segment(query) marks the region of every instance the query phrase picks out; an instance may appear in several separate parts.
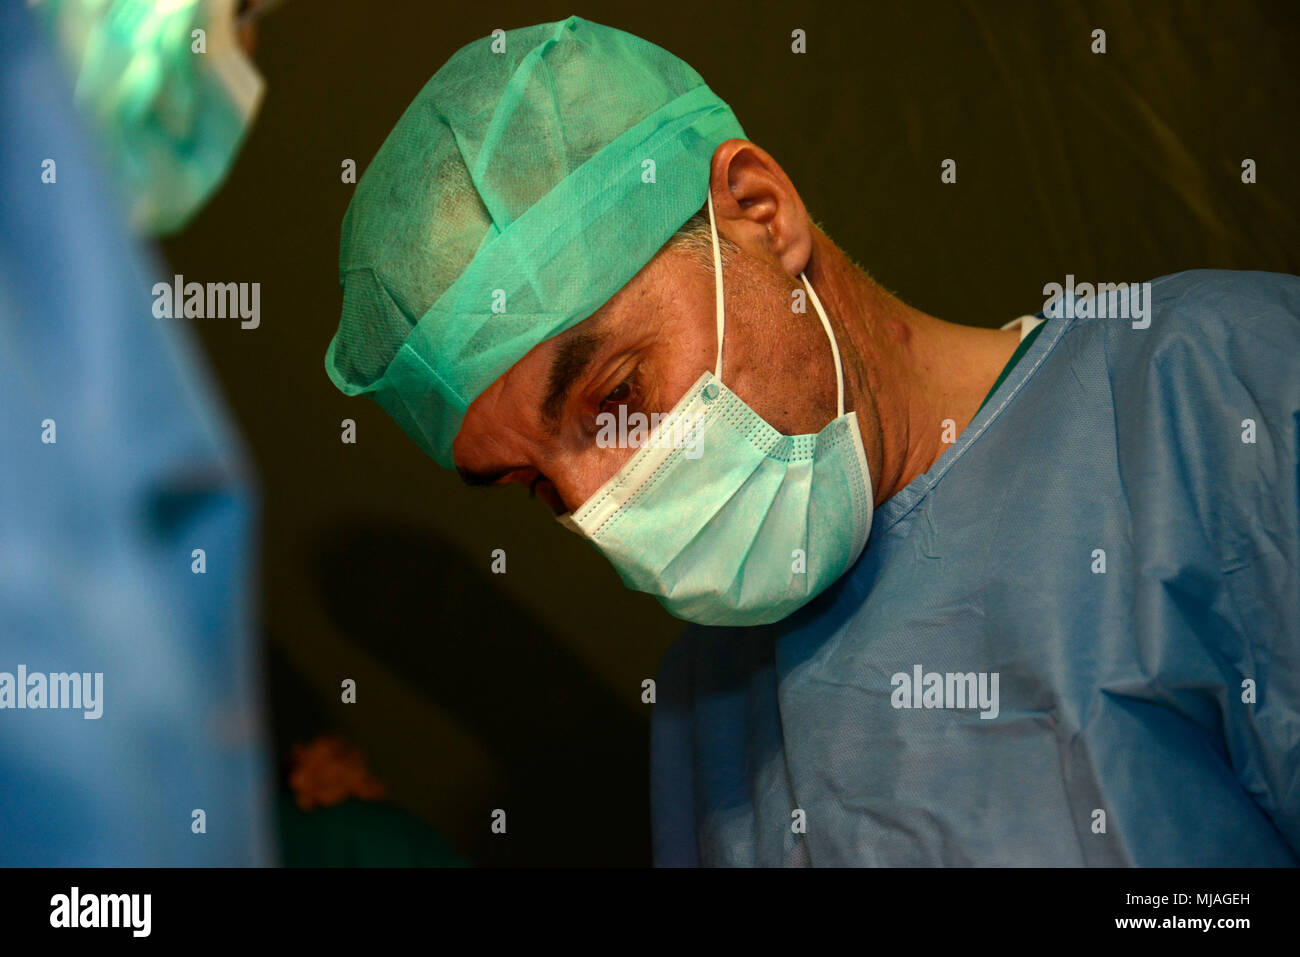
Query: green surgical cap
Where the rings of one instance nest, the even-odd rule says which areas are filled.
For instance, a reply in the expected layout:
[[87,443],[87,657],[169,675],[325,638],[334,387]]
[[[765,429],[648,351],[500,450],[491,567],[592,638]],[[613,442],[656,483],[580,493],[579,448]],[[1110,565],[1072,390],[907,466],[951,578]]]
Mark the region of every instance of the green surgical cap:
[[733,113],[690,66],[656,45],[615,29],[572,16],[564,21],[506,31],[464,46],[435,74],[405,111],[358,184],[342,225],[340,276],[344,299],[340,324],[326,355],[328,376],[346,395],[370,394],[437,463],[452,468],[452,445],[470,403],[531,348],[588,318],[628,282],[705,202],[712,154],[727,139],[746,136]]

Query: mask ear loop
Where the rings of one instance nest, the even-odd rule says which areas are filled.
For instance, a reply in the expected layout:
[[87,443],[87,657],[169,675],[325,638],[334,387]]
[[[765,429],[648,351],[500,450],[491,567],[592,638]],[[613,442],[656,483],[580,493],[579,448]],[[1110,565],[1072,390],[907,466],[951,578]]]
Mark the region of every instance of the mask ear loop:
[[836,373],[838,400],[838,407],[837,418],[844,416],[844,389],[841,358],[833,331],[823,307],[813,288],[802,271],[800,277],[808,292],[830,342]]
[[[720,249],[710,190],[706,195],[710,218],[715,280],[715,297],[717,340],[717,358],[714,376],[722,382],[722,354],[725,324],[724,297]],[[837,418],[844,416],[844,390],[842,364],[836,339],[823,307],[805,274],[801,272],[800,277],[804,284],[830,342],[836,374],[837,388]]]
[[714,376],[722,382],[722,370],[725,317],[722,270],[720,248],[712,204],[710,188],[707,198],[710,220],[715,280],[715,299],[717,346],[717,357]]

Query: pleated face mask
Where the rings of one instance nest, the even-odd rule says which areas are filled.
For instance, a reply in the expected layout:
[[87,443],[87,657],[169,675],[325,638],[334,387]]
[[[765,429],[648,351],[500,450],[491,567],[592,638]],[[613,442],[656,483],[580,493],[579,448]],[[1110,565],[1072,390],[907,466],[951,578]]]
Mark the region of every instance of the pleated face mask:
[[704,625],[735,626],[769,624],[787,617],[829,586],[857,560],[867,540],[873,509],[870,475],[855,411],[845,414],[842,366],[836,340],[823,308],[805,275],[800,275],[831,344],[838,388],[838,416],[817,434],[786,436],[776,430],[721,382],[725,320],[720,251],[710,195],[708,200],[713,244],[718,345],[716,370],[704,372],[616,475],[575,512],[558,517],[561,523],[592,541],[613,564],[627,587],[654,595],[673,616]]

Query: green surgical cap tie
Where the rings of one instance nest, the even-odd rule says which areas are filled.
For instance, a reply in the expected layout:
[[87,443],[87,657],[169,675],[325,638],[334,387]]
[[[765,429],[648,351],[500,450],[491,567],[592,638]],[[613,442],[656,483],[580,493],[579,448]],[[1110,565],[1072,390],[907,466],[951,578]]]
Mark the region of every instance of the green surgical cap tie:
[[706,200],[712,154],[724,140],[746,136],[733,113],[690,66],[658,46],[621,31],[574,17],[509,31],[465,45],[433,76],[401,117],[361,179],[343,221],[340,260],[343,306],[340,324],[326,355],[327,374],[345,395],[370,394],[437,463],[452,468],[452,445],[470,403],[528,351],[591,316],[637,273]]

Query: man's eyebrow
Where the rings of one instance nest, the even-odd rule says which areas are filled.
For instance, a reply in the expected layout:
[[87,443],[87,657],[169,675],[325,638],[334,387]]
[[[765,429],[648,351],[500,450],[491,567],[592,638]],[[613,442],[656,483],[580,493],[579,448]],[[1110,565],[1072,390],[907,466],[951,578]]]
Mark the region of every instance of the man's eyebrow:
[[559,429],[559,419],[573,386],[584,374],[594,358],[600,346],[607,339],[607,334],[598,327],[568,339],[559,346],[552,362],[548,378],[547,392],[541,408],[542,421],[553,434]]

